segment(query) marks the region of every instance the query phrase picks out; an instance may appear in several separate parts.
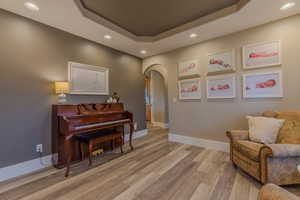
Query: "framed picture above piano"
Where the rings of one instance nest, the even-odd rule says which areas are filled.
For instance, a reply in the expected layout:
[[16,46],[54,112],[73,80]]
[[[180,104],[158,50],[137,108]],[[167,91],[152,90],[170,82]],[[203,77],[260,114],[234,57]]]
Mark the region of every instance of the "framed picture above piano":
[[71,94],[82,95],[109,95],[109,69],[104,67],[95,66],[84,64],[72,62],[69,62],[68,75],[69,84],[70,89],[69,93]]

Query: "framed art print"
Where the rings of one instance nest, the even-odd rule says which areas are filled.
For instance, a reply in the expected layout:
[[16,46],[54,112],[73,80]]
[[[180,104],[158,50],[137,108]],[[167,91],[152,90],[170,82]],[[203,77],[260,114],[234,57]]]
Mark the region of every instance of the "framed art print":
[[282,76],[282,72],[280,71],[269,71],[271,72],[255,73],[248,73],[243,75],[243,94],[244,98],[270,98],[283,97]]
[[228,72],[231,72],[235,71],[235,59],[234,50],[228,50],[230,51],[225,51],[213,54],[208,55],[208,75],[212,74]]
[[180,80],[178,81],[179,97],[180,100],[194,100],[201,99],[201,94],[200,83],[201,79],[199,78],[194,78],[196,79],[192,79]]
[[258,68],[272,66],[281,65],[281,42],[279,41],[275,41],[271,42],[268,42],[257,44],[248,45],[243,47],[243,68],[246,69]]
[[200,75],[199,65],[198,60],[188,60],[190,61],[180,62],[178,65],[178,76],[181,77],[187,76]]
[[207,98],[210,99],[230,98],[235,98],[236,96],[236,79],[235,75],[231,75],[229,76],[219,76],[211,77],[207,79]]
[[109,95],[109,72],[108,68],[100,67],[77,63],[73,62],[69,62],[69,72],[68,76],[70,87],[70,94],[87,95]]

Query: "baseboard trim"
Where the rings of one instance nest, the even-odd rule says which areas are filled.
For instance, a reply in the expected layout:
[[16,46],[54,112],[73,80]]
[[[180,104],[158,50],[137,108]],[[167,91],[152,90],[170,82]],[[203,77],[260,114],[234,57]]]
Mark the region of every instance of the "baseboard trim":
[[[1,182],[24,175],[35,172],[36,171],[52,166],[52,155],[48,155],[43,157],[23,162],[13,165],[2,168],[0,168],[0,182]],[[144,129],[136,132],[133,135],[133,139],[134,139],[145,136],[148,134],[148,129]],[[125,141],[129,141],[129,135],[125,135]]]
[[205,148],[210,149],[212,149],[225,152],[229,152],[229,143],[212,140],[203,139],[186,136],[179,135],[170,133],[168,136],[169,141],[177,142],[191,145]]
[[50,166],[52,165],[52,155],[48,155],[43,157],[27,161],[10,166],[5,167],[0,169],[0,182],[17,177],[23,175],[31,173],[35,171],[37,171]]
[[169,128],[169,125],[167,123],[159,122],[152,122],[153,127],[154,126],[157,126],[163,128]]
[[[148,129],[143,129],[145,130],[142,130],[134,132],[133,137],[133,139],[135,139],[146,136],[148,133]],[[129,134],[126,134],[124,139],[125,139],[126,142],[129,141]]]

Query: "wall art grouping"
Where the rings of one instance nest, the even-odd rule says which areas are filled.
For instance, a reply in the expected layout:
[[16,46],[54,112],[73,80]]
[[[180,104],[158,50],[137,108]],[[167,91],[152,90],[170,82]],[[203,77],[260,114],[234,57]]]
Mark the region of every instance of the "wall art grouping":
[[178,82],[179,94],[179,99],[182,100],[194,100],[201,99],[200,78],[194,78],[196,79],[191,79],[181,80]]
[[229,75],[231,76],[219,76],[208,78],[207,79],[207,97],[208,99],[225,98],[235,98],[236,94],[236,79],[234,75]]
[[248,45],[243,47],[243,68],[246,69],[256,68],[272,66],[279,65],[281,64],[281,42],[279,41],[274,41],[272,42],[268,42],[256,44]]
[[244,98],[257,98],[278,97],[283,97],[282,80],[282,75],[281,71],[271,71],[273,72],[252,73],[248,73],[243,75],[243,94]]
[[190,60],[188,61],[187,61],[179,63],[178,68],[178,76],[181,77],[192,76],[196,75],[200,75],[200,72],[198,60]]
[[226,51],[218,53],[208,55],[208,74],[214,74],[227,72],[231,72],[235,71],[235,62],[234,50],[229,50],[231,51]]
[[[207,99],[217,99],[236,98],[236,75],[232,74],[236,71],[235,60],[236,57],[234,48],[231,50],[219,51],[218,53],[208,54],[208,56],[206,86]],[[249,72],[244,72],[242,76],[242,92],[244,98],[274,98],[283,97],[282,76],[282,70],[270,70],[268,71],[251,73]],[[266,42],[247,45],[242,47],[242,65],[244,70],[248,70],[266,67],[277,66],[281,65],[281,41],[272,41],[270,42]],[[195,59],[191,60],[178,63],[178,76],[180,79],[178,82],[179,100],[190,100],[201,99],[201,85],[199,60]],[[232,73],[228,75],[219,75],[223,73]],[[189,76],[199,76],[199,78],[193,78]]]

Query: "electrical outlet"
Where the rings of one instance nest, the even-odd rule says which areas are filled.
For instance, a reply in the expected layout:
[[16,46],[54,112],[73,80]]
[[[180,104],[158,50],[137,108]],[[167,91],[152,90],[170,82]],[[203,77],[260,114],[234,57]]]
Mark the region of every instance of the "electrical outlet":
[[136,132],[137,128],[137,122],[135,122],[134,125],[134,129]]
[[37,144],[36,147],[36,152],[41,153],[43,152],[43,145],[41,144]]

